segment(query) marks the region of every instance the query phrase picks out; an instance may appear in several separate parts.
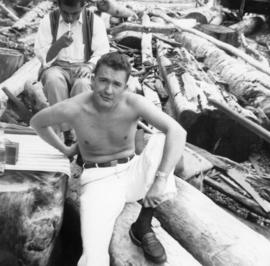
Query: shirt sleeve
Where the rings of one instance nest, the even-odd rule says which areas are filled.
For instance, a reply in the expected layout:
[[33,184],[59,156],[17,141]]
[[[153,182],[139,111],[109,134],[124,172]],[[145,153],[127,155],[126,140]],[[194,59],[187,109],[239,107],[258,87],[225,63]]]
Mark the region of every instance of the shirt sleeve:
[[41,22],[39,27],[35,41],[34,50],[35,53],[38,58],[43,66],[46,65],[46,59],[47,53],[52,43],[52,37],[50,23],[49,15],[46,15]]
[[87,62],[90,63],[91,68],[93,69],[100,57],[104,54],[108,53],[110,50],[109,42],[107,34],[105,25],[103,21],[99,16],[95,15],[94,16],[93,34],[92,41],[92,49],[93,53],[90,60]]

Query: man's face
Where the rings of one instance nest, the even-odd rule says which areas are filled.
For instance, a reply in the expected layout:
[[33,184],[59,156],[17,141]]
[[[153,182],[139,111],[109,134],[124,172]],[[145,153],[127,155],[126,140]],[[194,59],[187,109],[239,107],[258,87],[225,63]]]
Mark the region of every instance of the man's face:
[[123,70],[115,70],[105,65],[101,65],[97,71],[97,72],[93,78],[92,82],[92,86],[94,93],[94,97],[95,101],[100,107],[109,108],[116,106],[121,99],[121,97],[126,88],[127,76],[126,72]]
[[80,3],[79,1],[76,6],[68,6],[62,3],[60,4],[59,8],[64,21],[67,23],[71,23],[71,24],[79,19],[81,11],[82,11],[82,7]]

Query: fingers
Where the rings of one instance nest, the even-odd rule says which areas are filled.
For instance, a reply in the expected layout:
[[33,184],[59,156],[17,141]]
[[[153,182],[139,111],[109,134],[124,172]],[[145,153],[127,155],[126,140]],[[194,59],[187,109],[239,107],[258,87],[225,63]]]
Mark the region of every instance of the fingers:
[[161,199],[157,198],[158,197],[150,198],[146,197],[143,201],[143,206],[146,207],[150,207],[155,208],[161,204],[162,203]]

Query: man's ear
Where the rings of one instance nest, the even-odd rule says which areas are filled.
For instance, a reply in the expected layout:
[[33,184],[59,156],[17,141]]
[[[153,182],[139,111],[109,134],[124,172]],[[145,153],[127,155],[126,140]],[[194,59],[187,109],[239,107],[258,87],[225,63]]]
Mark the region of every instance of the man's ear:
[[90,80],[91,78],[91,84],[93,84],[95,80],[95,74],[92,74]]

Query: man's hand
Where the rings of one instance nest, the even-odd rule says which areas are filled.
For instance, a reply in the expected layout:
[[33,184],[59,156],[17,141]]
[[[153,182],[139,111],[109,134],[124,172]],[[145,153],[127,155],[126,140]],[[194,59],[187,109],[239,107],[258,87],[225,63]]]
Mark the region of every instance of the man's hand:
[[89,67],[87,66],[82,66],[78,68],[77,68],[76,72],[74,76],[77,78],[90,78],[91,72]]
[[73,33],[70,31],[68,31],[65,33],[56,41],[58,46],[61,48],[59,49],[65,48],[69,46],[70,46],[73,41]]
[[161,204],[167,180],[166,178],[156,178],[156,179],[150,188],[145,197],[143,201],[143,206],[146,207],[150,207],[154,208]]
[[64,154],[69,158],[71,158],[79,152],[79,150],[78,143],[76,143],[70,146],[66,146],[66,148]]

